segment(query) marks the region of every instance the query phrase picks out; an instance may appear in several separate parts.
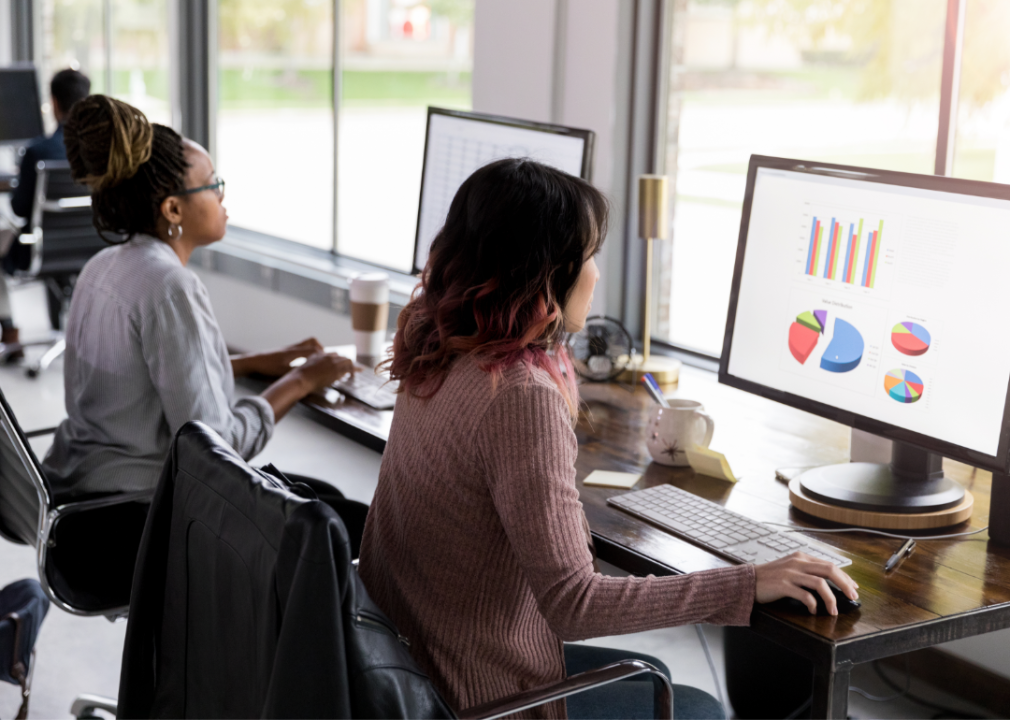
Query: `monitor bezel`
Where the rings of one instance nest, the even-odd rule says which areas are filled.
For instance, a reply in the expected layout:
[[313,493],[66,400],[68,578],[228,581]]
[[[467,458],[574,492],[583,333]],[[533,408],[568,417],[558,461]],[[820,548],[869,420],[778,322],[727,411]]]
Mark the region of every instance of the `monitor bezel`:
[[729,365],[756,178],[759,169],[785,170],[800,173],[1005,200],[1010,201],[1010,186],[1001,184],[954,178],[757,155],[751,155],[749,166],[722,352],[719,363],[718,379],[721,383],[854,428],[918,447],[926,451],[989,470],[1004,473],[1010,471],[1010,386],[1004,404],[1004,412],[996,455],[992,455],[913,431],[863,415],[858,414],[729,374]]
[[592,130],[575,128],[547,123],[523,120],[497,115],[429,106],[427,113],[424,151],[415,236],[415,241],[412,259],[412,274],[419,275],[424,269],[417,266],[417,253],[420,241],[420,219],[424,189],[424,182],[427,160],[427,151],[430,134],[431,119],[433,115],[441,115],[490,123],[554,134],[581,138],[584,142],[583,156],[580,177],[588,182],[592,181],[592,165],[595,134]]
[[17,73],[31,74],[33,79],[33,86],[35,94],[33,105],[37,110],[39,132],[29,137],[19,138],[0,139],[0,146],[18,146],[23,145],[38,137],[45,134],[45,124],[41,105],[42,95],[38,80],[38,74],[34,65],[28,64],[16,64],[0,67],[0,74]]

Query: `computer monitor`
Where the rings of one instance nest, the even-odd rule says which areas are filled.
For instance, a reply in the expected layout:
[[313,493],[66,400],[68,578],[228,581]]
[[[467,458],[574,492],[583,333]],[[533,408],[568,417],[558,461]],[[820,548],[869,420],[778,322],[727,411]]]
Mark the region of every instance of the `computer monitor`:
[[0,68],[0,144],[19,144],[43,134],[43,123],[36,72],[33,67]]
[[820,501],[851,508],[892,512],[929,512],[954,507],[964,498],[963,488],[942,476],[942,456],[1003,473],[1010,469],[1010,325],[1004,320],[1010,309],[1010,187],[999,184],[759,156],[751,156],[719,376],[720,382],[895,441],[891,466],[858,463],[820,468],[802,474],[803,488]]
[[452,200],[461,184],[477,169],[494,160],[510,157],[527,157],[590,180],[594,132],[484,114],[429,107],[428,112],[425,149],[414,256],[414,273],[420,272],[426,264],[431,243],[444,224]]

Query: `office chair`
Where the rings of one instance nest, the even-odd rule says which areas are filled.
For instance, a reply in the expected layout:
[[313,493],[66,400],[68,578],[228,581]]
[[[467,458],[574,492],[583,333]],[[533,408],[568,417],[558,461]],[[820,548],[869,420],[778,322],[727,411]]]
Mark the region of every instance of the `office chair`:
[[[128,611],[135,559],[152,493],[138,492],[89,496],[67,502],[55,502],[51,488],[29,443],[29,438],[53,433],[54,428],[24,433],[0,390],[0,535],[14,543],[30,545],[36,548],[39,581],[45,595],[56,606],[72,614],[86,616],[103,615],[111,621],[125,617]],[[74,705],[76,717],[88,717],[96,707],[115,713],[115,700],[83,695]]]
[[91,256],[108,246],[94,229],[89,188],[73,181],[68,161],[46,160],[37,163],[37,182],[31,218],[9,253],[12,257],[16,277],[45,282],[49,319],[56,334],[53,340],[21,344],[22,346],[47,345],[46,352],[26,369],[29,377],[36,377],[65,352],[65,341],[61,332],[63,319],[67,310],[77,276]]
[[672,689],[667,678],[649,664],[628,660],[454,714],[409,655],[407,641],[369,597],[350,557],[350,540],[340,516],[305,486],[248,466],[211,428],[191,421],[178,432],[153,500],[137,561],[119,694],[119,717],[278,717],[495,718],[529,709],[586,690],[642,674],[657,676],[656,706],[661,717],[672,717]]

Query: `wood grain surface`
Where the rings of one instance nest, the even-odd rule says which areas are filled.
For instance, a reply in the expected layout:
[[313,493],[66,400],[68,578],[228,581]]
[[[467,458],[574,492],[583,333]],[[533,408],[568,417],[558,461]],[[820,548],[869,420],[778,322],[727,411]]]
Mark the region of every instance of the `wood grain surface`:
[[[671,468],[652,463],[645,446],[645,429],[651,401],[643,390],[612,384],[585,384],[580,387],[584,408],[576,428],[580,449],[577,464],[577,479],[586,514],[605,561],[607,548],[628,550],[615,564],[634,556],[673,572],[689,572],[728,565],[727,561],[606,504],[606,498],[625,491],[582,485],[581,480],[594,469],[644,473],[636,489],[668,482],[757,520],[811,528],[832,526],[791,508],[786,485],[775,479],[775,469],[848,462],[850,429],[836,423],[721,385],[711,373],[685,368],[678,388],[667,396],[701,401],[717,425],[711,447],[725,454],[740,482],[733,484],[694,474],[690,468]],[[1010,549],[990,545],[985,532],[957,540],[925,540],[893,571],[885,575],[883,565],[902,541],[863,533],[809,534],[853,561],[846,571],[860,584],[861,611],[835,617],[816,617],[763,608],[757,612],[780,619],[831,645],[964,614],[970,614],[1010,603]],[[974,493],[975,503],[972,519],[946,532],[963,532],[988,525],[990,473],[945,460],[944,471]],[[948,640],[1010,625],[1010,613],[999,612],[989,624],[968,624],[945,632]],[[924,647],[939,641],[930,635],[918,644]],[[892,654],[883,649],[873,650],[878,657]],[[903,643],[893,642],[896,653]]]

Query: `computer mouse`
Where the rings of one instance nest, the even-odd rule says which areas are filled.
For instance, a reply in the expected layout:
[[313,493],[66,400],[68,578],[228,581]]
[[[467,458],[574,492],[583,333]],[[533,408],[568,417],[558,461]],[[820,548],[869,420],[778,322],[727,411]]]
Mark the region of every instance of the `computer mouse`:
[[[835,597],[839,614],[848,614],[860,608],[862,603],[850,599],[838,588],[829,582],[829,587]],[[772,606],[794,613],[810,614],[807,606],[799,600],[792,598],[783,598],[774,602]],[[826,605],[819,593],[806,588],[813,594],[817,602],[817,616],[830,616]]]

